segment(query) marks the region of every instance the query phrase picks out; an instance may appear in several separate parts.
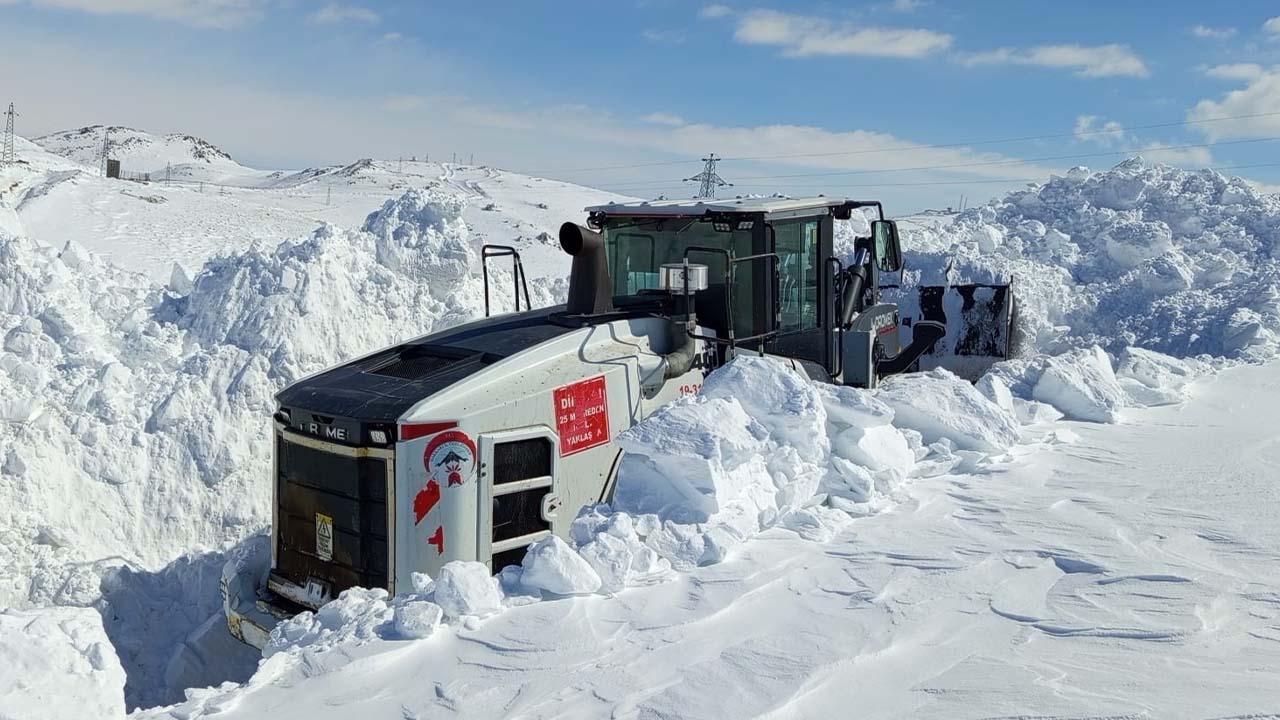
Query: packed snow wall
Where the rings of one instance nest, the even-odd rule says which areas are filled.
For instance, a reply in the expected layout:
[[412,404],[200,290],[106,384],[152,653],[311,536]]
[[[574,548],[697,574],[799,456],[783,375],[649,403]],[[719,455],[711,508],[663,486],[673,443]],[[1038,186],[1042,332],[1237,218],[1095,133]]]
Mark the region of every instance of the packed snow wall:
[[1096,343],[1114,354],[1129,345],[1179,356],[1207,355],[1232,359],[1263,360],[1275,355],[1280,337],[1280,196],[1262,194],[1239,178],[1229,178],[1211,170],[1187,171],[1133,158],[1103,173],[1081,168],[960,213],[950,225],[903,226],[907,286],[1002,282],[1011,282],[1018,302],[1022,353],[1059,352]]

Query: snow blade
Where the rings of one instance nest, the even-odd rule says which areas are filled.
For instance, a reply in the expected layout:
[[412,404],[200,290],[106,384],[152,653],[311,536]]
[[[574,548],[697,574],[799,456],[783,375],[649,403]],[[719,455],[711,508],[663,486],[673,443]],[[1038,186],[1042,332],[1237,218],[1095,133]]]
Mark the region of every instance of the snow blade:
[[935,345],[931,353],[922,360],[922,366],[945,367],[963,376],[980,376],[991,364],[1010,357],[1016,352],[1015,324],[1016,310],[1014,294],[1010,284],[965,284],[946,286],[919,286],[919,320],[942,322],[947,328],[946,337]]

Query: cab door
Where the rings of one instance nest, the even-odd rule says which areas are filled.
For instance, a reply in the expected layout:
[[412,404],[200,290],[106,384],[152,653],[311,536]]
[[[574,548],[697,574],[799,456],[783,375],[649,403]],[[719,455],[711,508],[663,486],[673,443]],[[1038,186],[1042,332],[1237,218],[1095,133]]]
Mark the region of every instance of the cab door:
[[830,270],[825,259],[831,255],[830,245],[831,220],[828,216],[793,219],[772,222],[772,250],[777,256],[777,287],[774,295],[775,337],[768,347],[770,353],[820,365],[830,373],[832,352],[829,298]]
[[479,438],[480,474],[478,561],[488,562],[495,573],[507,565],[520,564],[528,546],[552,533],[560,505],[557,484],[559,458],[556,449],[556,437],[549,428],[536,427],[482,434]]

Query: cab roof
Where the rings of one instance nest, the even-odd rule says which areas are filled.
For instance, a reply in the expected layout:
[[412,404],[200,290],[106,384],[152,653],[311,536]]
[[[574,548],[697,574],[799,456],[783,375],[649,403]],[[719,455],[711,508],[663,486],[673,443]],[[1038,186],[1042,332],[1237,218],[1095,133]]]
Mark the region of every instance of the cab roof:
[[586,208],[587,213],[614,216],[686,217],[731,213],[793,214],[821,210],[824,214],[832,208],[841,208],[850,203],[846,198],[816,196],[805,198],[763,197],[742,197],[729,199],[709,198],[658,200],[603,204]]

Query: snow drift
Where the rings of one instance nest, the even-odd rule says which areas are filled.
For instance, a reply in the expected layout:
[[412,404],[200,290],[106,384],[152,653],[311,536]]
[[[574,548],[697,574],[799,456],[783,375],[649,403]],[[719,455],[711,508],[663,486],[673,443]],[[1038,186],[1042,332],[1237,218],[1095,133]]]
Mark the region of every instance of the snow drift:
[[1261,194],[1240,178],[1229,178],[1211,170],[1188,171],[1132,158],[1103,173],[1081,168],[963,212],[949,226],[907,229],[904,241],[909,256],[907,284],[1012,281],[1020,307],[1019,326],[1026,352],[1058,353],[1095,343],[1114,355],[1130,345],[1181,357],[1207,355],[1234,359],[1263,360],[1275,355],[1280,337],[1280,196]]
[[100,616],[91,610],[78,608],[45,608],[31,611],[0,610],[0,674],[0,717],[16,720],[43,718],[124,718],[124,672],[104,631]]

